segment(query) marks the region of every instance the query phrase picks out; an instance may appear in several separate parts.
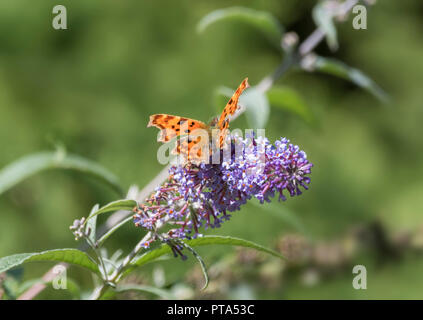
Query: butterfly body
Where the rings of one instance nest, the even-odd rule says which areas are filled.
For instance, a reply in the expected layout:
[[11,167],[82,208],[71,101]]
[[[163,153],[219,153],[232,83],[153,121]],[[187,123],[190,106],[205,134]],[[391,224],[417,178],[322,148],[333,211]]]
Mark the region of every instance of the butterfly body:
[[158,142],[168,142],[177,137],[181,139],[172,153],[177,154],[183,154],[188,162],[198,162],[197,160],[201,158],[204,153],[202,148],[206,142],[209,144],[210,140],[205,142],[201,135],[204,133],[209,137],[216,137],[212,133],[213,129],[218,129],[216,145],[223,149],[231,118],[239,108],[238,103],[239,98],[243,91],[249,87],[248,78],[245,78],[226,105],[219,117],[212,120],[209,126],[201,121],[179,116],[164,114],[157,114],[151,115],[147,127],[154,126],[161,130],[158,138]]

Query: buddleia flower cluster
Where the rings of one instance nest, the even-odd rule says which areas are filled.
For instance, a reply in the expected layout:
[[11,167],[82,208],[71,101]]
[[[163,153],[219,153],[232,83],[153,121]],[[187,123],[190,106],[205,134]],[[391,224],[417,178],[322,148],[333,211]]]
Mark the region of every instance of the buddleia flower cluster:
[[78,240],[82,238],[86,238],[90,235],[91,231],[91,229],[85,226],[86,220],[84,216],[83,218],[74,220],[73,224],[69,227],[75,237],[75,240]]
[[[310,182],[310,175],[313,164],[309,162],[305,153],[287,139],[283,137],[272,145],[267,138],[251,136],[245,139],[238,137],[232,138],[230,151],[226,155],[221,154],[222,161],[216,164],[212,163],[203,163],[196,165],[174,166],[170,168],[168,180],[163,184],[142,204],[135,208],[134,221],[135,225],[155,232],[157,236],[145,244],[146,249],[156,238],[168,242],[201,236],[201,229],[220,227],[223,222],[230,219],[231,213],[238,210],[251,198],[257,198],[261,203],[268,202],[276,196],[279,200],[286,200],[288,196],[297,196],[307,189]],[[164,233],[159,234],[158,229],[165,225],[170,225],[171,229]],[[179,254],[180,247],[176,246],[174,251],[175,255]]]

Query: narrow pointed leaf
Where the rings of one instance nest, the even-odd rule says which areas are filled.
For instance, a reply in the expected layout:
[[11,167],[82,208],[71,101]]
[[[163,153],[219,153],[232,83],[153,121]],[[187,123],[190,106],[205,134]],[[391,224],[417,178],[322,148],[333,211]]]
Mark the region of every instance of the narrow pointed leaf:
[[336,27],[333,18],[333,14],[327,5],[327,2],[319,2],[313,9],[312,15],[315,22],[318,27],[325,33],[327,42],[330,49],[334,51],[338,48],[337,33]]
[[92,218],[100,214],[106,213],[108,212],[120,210],[124,210],[131,211],[137,204],[136,200],[124,199],[122,200],[118,200],[110,203],[102,207],[90,215],[87,220]]
[[202,18],[197,25],[197,31],[200,33],[206,30],[210,26],[221,21],[240,21],[248,24],[254,27],[263,33],[273,45],[280,49],[280,43],[284,32],[284,28],[272,14],[265,12],[243,7],[231,7],[217,10],[211,12]]
[[[94,243],[96,242],[96,230],[97,220],[97,216],[94,216],[94,217],[88,220],[87,223],[87,229],[88,227],[90,231],[89,238],[93,244]],[[92,209],[90,215],[90,216],[94,214],[99,209],[99,205],[97,203]]]
[[331,58],[326,58],[318,56],[314,64],[314,68],[319,71],[325,73],[333,75],[350,81],[360,87],[366,90],[373,95],[383,103],[389,103],[389,96],[370,78],[361,71],[355,68],[350,67],[344,63],[338,60]]
[[100,247],[101,247],[108,238],[116,231],[122,226],[128,222],[133,220],[133,218],[134,217],[130,216],[125,219],[121,221],[114,226],[110,229],[103,235],[101,236],[97,242],[97,246]]
[[0,195],[22,181],[42,171],[53,169],[62,169],[78,171],[93,176],[108,185],[119,194],[124,194],[116,176],[100,165],[90,160],[74,155],[69,155],[62,151],[63,152],[43,152],[29,155],[17,160],[0,170]]
[[4,272],[10,269],[18,266],[24,263],[39,261],[55,261],[64,262],[80,266],[85,268],[96,273],[100,273],[97,265],[85,252],[75,249],[55,249],[36,253],[25,253],[17,254],[0,258],[0,273]]
[[[184,241],[190,246],[193,247],[209,245],[226,245],[246,247],[255,249],[283,259],[285,258],[282,255],[275,251],[271,249],[262,246],[251,241],[233,237],[227,236],[210,235],[208,236],[201,237],[191,240]],[[170,247],[166,244],[161,244],[158,248],[148,251],[136,259],[131,263],[129,268],[126,273],[133,268],[141,266],[162,256],[171,253]]]
[[188,249],[198,261],[202,270],[205,280],[205,282],[201,290],[205,290],[207,287],[209,283],[209,278],[206,266],[201,256],[190,246],[185,242],[181,241],[180,241],[184,247]]

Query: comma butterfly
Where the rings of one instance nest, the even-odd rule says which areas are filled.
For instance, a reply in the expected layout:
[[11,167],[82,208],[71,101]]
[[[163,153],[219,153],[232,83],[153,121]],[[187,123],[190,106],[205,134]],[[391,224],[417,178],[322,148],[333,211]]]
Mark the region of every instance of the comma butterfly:
[[[212,129],[218,129],[218,134],[216,143],[221,150],[225,145],[226,136],[228,132],[229,124],[231,117],[239,109],[238,102],[239,98],[244,90],[249,87],[248,78],[245,78],[239,86],[223,110],[219,118],[214,121],[209,125],[197,120],[183,117],[165,114],[157,114],[151,115],[147,127],[154,126],[161,130],[158,138],[158,142],[168,142],[176,137],[180,137],[176,146],[172,153],[182,155],[186,161],[195,163],[204,160],[205,155],[209,152],[204,152],[204,148],[209,146],[209,134]],[[205,132],[207,139],[204,139]]]

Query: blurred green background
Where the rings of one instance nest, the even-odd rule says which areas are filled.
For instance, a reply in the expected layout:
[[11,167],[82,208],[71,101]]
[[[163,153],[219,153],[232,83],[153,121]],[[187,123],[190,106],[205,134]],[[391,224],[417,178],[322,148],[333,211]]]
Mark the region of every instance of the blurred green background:
[[[236,22],[217,24],[199,36],[195,30],[198,20],[212,10],[235,5],[240,5],[273,13],[288,31],[296,31],[302,40],[315,29],[310,12],[316,1],[222,1],[127,1],[74,0],[57,3],[50,1],[7,0],[0,3],[0,168],[29,153],[52,149],[61,142],[68,151],[98,162],[120,177],[124,187],[147,184],[163,167],[156,161],[157,130],[146,128],[149,115],[155,113],[177,114],[205,121],[215,114],[214,91],[219,86],[235,87],[247,75],[254,86],[280,63],[281,55],[252,27]],[[317,119],[317,125],[311,126],[292,114],[274,108],[265,134],[272,140],[284,136],[302,148],[314,164],[311,188],[301,196],[276,205],[282,213],[288,210],[303,223],[306,238],[328,241],[339,238],[354,226],[380,221],[390,233],[417,230],[423,223],[423,152],[422,143],[423,99],[421,86],[423,82],[423,7],[421,1],[385,0],[368,9],[368,30],[353,30],[350,20],[338,26],[340,49],[332,54],[323,42],[316,50],[319,54],[333,56],[363,71],[378,83],[391,97],[391,103],[385,106],[368,93],[348,82],[328,75],[291,71],[277,83],[298,90]],[[56,170],[43,173],[26,180],[0,197],[0,256],[56,248],[77,246],[69,227],[74,219],[86,216],[95,203],[104,204],[118,198],[107,186],[81,174]],[[422,257],[412,254],[380,264],[371,253],[359,256],[341,273],[307,286],[295,272],[271,290],[254,289],[252,297],[277,299],[294,298],[423,298]],[[278,238],[288,233],[300,233],[287,222],[249,203],[216,233],[246,238],[267,246],[274,246]],[[143,234],[131,224],[111,238],[108,248],[129,250]],[[183,283],[184,275],[194,265],[193,261],[184,262],[179,260],[164,263],[167,284]],[[57,4],[66,5],[68,13],[68,30],[54,30],[51,25],[52,7]],[[368,290],[354,290],[351,285],[354,264],[368,265]],[[209,264],[234,253],[234,249],[205,247],[199,250]],[[78,280],[83,288],[89,288],[92,280],[85,271],[72,267],[68,274]],[[50,265],[36,263],[25,267],[25,278],[39,277]],[[246,128],[245,116],[234,122],[233,127]],[[259,282],[253,275],[246,286]],[[143,276],[150,277],[150,267]]]

